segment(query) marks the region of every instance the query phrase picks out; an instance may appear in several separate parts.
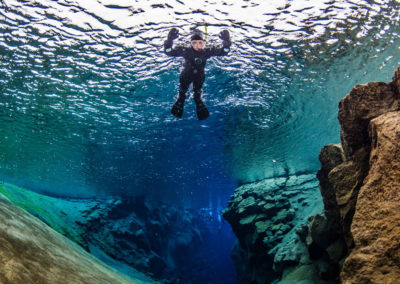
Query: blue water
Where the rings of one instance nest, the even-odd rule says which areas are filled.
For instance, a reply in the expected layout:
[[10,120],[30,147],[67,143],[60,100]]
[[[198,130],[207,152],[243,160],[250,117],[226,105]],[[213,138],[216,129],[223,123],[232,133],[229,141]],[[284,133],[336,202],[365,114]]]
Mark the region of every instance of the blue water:
[[[399,5],[398,1],[319,1],[315,0],[269,1],[254,0],[218,2],[158,1],[60,0],[3,0],[0,4],[0,92],[0,179],[44,193],[58,196],[145,195],[151,198],[198,209],[211,207],[216,216],[225,207],[230,195],[238,184],[282,175],[314,172],[319,168],[318,153],[323,144],[340,142],[337,118],[337,103],[355,85],[377,80],[389,81],[400,62]],[[207,45],[220,45],[218,34],[222,29],[229,29],[233,41],[232,50],[228,56],[209,60],[206,71],[207,78],[203,88],[206,103],[212,116],[205,121],[197,121],[192,98],[187,101],[183,119],[176,119],[169,113],[178,90],[179,72],[182,60],[169,58],[163,53],[162,45],[170,28],[177,27],[181,35],[177,42],[186,44],[193,28],[206,32],[207,23]],[[234,240],[227,237],[230,246]],[[225,254],[222,262],[230,258]]]

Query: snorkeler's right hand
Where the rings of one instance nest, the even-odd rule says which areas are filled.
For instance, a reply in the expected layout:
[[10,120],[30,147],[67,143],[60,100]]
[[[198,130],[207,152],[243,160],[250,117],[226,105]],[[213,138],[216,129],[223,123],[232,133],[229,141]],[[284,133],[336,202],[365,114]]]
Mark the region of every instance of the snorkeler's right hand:
[[168,36],[168,40],[172,40],[171,41],[177,38],[178,38],[179,31],[177,30],[179,29],[173,28],[172,28],[169,32]]
[[224,31],[220,32],[219,37],[223,40],[229,41],[230,39],[230,35],[228,30],[222,30]]

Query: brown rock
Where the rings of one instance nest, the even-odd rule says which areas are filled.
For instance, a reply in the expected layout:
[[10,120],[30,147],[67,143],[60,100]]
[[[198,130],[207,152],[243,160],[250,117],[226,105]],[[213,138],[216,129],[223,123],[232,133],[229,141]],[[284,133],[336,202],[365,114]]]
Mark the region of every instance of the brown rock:
[[399,98],[400,96],[400,66],[399,66],[394,75],[393,80],[392,78],[392,83],[394,87],[394,90],[396,94],[397,98]]
[[372,120],[369,128],[372,145],[371,153],[369,162],[370,170],[359,192],[356,208],[351,227],[354,239],[355,246],[346,260],[341,275],[342,283],[399,283],[400,275],[400,112],[390,112]]
[[341,145],[334,144],[330,144],[323,147],[319,155],[319,159],[321,163],[321,169],[317,172],[317,177],[319,181],[319,186],[323,200],[325,210],[328,212],[327,215],[337,216],[337,206],[336,197],[328,178],[329,172],[334,168],[340,164],[345,160],[344,153]]
[[25,211],[6,201],[0,198],[0,283],[5,283],[21,284],[32,283],[51,284],[55,283],[64,284],[75,283],[90,284],[107,283],[111,284],[118,283],[125,284],[132,283],[145,283],[139,280],[128,279],[115,271],[89,254],[77,245],[53,230],[45,224]]
[[337,208],[339,212],[339,222],[342,228],[343,235],[347,245],[350,249],[353,243],[353,241],[350,229],[351,222],[353,217],[358,193],[363,183],[363,181],[368,172],[368,154],[366,148],[361,148],[353,155],[352,159],[345,162],[334,168],[328,175],[329,181],[332,186],[333,192],[335,195],[337,204]]
[[382,114],[392,111],[397,111],[399,108],[399,100],[395,91],[394,85],[391,83],[388,84],[383,82],[372,82],[367,84],[355,86],[347,96],[340,101],[338,118],[341,126],[341,138],[342,144],[346,157],[349,158],[360,148],[370,144],[368,133],[368,126],[370,120]]
[[330,144],[323,147],[319,155],[319,159],[321,163],[322,169],[329,173],[331,170],[343,162],[344,162],[345,158],[343,150],[341,145],[339,144]]
[[322,249],[325,249],[336,240],[339,236],[334,224],[332,224],[323,214],[319,214],[309,218],[311,219],[309,227],[309,232],[310,236],[309,236],[308,240],[311,240]]

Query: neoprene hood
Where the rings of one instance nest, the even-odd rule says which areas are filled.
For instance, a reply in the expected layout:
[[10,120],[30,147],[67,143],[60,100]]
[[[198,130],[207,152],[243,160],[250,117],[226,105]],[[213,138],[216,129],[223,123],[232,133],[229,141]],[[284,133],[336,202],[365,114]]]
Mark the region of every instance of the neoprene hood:
[[191,37],[191,41],[198,40],[203,40],[203,38],[198,34],[193,34]]

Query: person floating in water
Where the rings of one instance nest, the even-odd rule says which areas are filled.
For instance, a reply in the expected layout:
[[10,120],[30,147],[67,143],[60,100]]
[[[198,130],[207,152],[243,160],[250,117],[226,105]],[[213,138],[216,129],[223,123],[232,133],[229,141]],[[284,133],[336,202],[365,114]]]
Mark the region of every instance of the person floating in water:
[[196,106],[196,112],[199,120],[204,120],[209,116],[209,112],[207,108],[201,100],[201,91],[205,78],[205,73],[204,69],[206,64],[207,59],[213,56],[223,56],[229,53],[231,44],[229,32],[225,30],[222,31],[219,36],[223,41],[222,47],[215,47],[205,48],[205,43],[202,37],[199,33],[196,33],[191,36],[191,47],[178,46],[172,49],[173,40],[177,38],[179,33],[176,28],[172,28],[169,33],[167,39],[164,43],[164,51],[168,56],[179,57],[184,57],[185,60],[183,68],[180,75],[180,82],[178,98],[172,108],[171,113],[176,117],[181,118],[183,114],[184,104],[186,97],[186,93],[191,83],[193,83],[194,99]]

